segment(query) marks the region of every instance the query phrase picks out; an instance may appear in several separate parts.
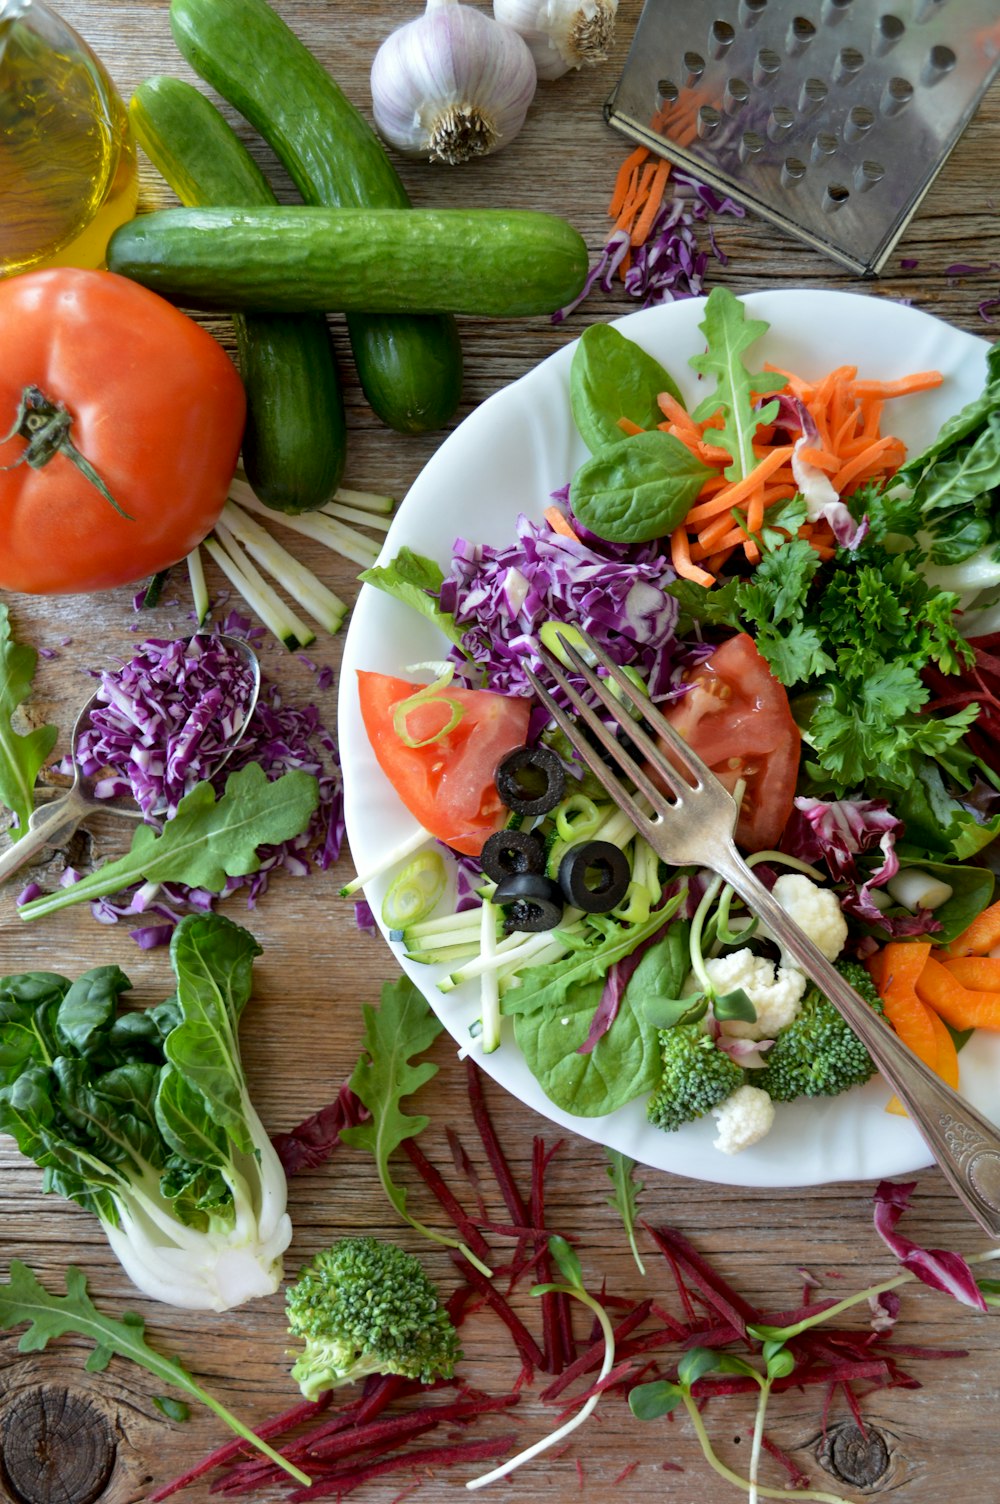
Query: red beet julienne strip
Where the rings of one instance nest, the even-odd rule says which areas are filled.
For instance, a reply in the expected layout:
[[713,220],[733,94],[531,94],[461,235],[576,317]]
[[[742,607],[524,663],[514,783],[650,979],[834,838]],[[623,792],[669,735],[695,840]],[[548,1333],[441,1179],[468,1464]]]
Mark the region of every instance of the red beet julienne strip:
[[[253,1457],[260,1455],[250,1451],[250,1444],[242,1439],[235,1439],[224,1444],[210,1453],[200,1462],[149,1496],[149,1504],[156,1504],[187,1487],[212,1471],[248,1454]],[[255,1434],[261,1439],[270,1440],[288,1433],[302,1423],[316,1417],[327,1409],[332,1399],[332,1390],[314,1402],[303,1402],[256,1428]]]
[[531,1369],[544,1367],[544,1355],[535,1340],[506,1300],[494,1286],[457,1251],[452,1253],[451,1258],[461,1270],[466,1279],[486,1301],[507,1327],[524,1364]]
[[467,1088],[472,1115],[492,1172],[511,1219],[517,1225],[527,1225],[529,1221],[527,1210],[493,1126],[485,1099],[480,1068],[471,1057],[466,1057]]
[[[540,1297],[546,1372],[559,1374],[573,1358],[575,1351],[570,1310],[570,1298],[561,1292],[547,1292]],[[530,1207],[532,1225],[545,1226],[545,1172],[554,1155],[562,1145],[562,1139],[547,1149],[541,1136],[535,1136],[533,1141]],[[540,1283],[547,1283],[553,1279],[552,1262],[545,1250],[536,1264]]]
[[683,1273],[713,1307],[745,1340],[749,1340],[746,1328],[748,1323],[758,1323],[761,1319],[759,1312],[713,1269],[681,1233],[665,1228],[656,1229],[646,1222],[642,1223],[661,1250],[674,1258]]
[[488,1214],[482,1190],[482,1183],[478,1172],[454,1128],[449,1124],[444,1129],[455,1169],[464,1175],[476,1197],[480,1223],[485,1222]]
[[803,1473],[793,1459],[765,1434],[761,1435],[761,1444],[765,1451],[783,1466],[788,1474],[791,1488],[796,1490],[809,1487],[811,1481],[807,1475]]
[[437,1425],[466,1422],[481,1415],[508,1408],[518,1403],[520,1396],[514,1393],[494,1397],[479,1395],[458,1399],[446,1404],[426,1404],[390,1417],[329,1437],[309,1448],[304,1455],[305,1466],[318,1462],[325,1462],[375,1447],[384,1450],[401,1445],[412,1436]]
[[[539,1397],[543,1402],[552,1403],[575,1380],[592,1369],[597,1368],[603,1360],[605,1352],[605,1343],[602,1337],[593,1343],[571,1363],[563,1371],[559,1376],[540,1393]],[[620,1343],[649,1315],[652,1305],[652,1300],[644,1300],[613,1329],[617,1352]]]
[[372,1479],[404,1468],[429,1469],[495,1459],[508,1452],[518,1439],[517,1433],[508,1433],[496,1438],[465,1441],[414,1449],[397,1456],[366,1463],[361,1466],[344,1468],[328,1475],[308,1489],[298,1489],[289,1494],[290,1504],[308,1504],[312,1500],[334,1494],[339,1498]]
[[431,1164],[412,1138],[403,1140],[404,1151],[432,1193],[449,1216],[469,1248],[489,1266],[493,1254],[475,1223],[467,1214],[444,1180],[439,1171]]

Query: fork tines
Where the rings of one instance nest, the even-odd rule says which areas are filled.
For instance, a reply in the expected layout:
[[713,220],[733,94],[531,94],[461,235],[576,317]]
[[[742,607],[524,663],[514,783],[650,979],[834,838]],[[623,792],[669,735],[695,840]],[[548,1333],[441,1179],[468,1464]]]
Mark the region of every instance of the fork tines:
[[[647,825],[649,817],[628,790],[624,789],[581,729],[581,721],[618,767],[644,795],[655,814],[661,816],[683,802],[684,794],[714,783],[714,775],[672,728],[661,713],[589,635],[574,626],[573,631],[608,677],[599,676],[565,634],[556,635],[572,667],[582,678],[609,718],[623,731],[648,762],[648,771],[585,700],[553,655],[540,646],[538,652],[550,675],[574,708],[579,721],[568,714],[541,683],[529,666],[526,671],[537,693],[582,761],[637,825]],[[662,741],[659,746],[641,723],[630,715],[627,706],[631,704]],[[613,693],[611,680],[618,688],[627,699]],[[650,769],[663,781],[660,785],[651,778]],[[672,762],[664,754],[664,744],[670,751]]]

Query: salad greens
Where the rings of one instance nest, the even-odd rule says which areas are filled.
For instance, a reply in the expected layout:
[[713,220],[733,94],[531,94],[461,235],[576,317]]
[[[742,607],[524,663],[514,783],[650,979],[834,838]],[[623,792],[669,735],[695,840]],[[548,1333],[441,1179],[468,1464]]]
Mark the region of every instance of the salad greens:
[[55,725],[43,725],[23,734],[15,730],[12,721],[30,692],[38,655],[34,648],[17,642],[14,638],[7,606],[0,602],[0,803],[15,815],[17,823],[10,833],[15,840],[25,833],[34,804],[33,790],[37,774],[53,748],[58,733]]
[[228,776],[224,793],[218,797],[209,781],[200,782],[180,801],[175,815],[165,821],[160,835],[145,823],[137,826],[129,852],[117,860],[107,862],[72,885],[28,902],[18,909],[21,919],[34,920],[83,901],[118,892],[137,882],[179,882],[221,893],[228,877],[251,874],[259,868],[258,848],[290,839],[306,830],[319,801],[317,778],[297,768],[270,782],[260,764],[252,763]]
[[283,1171],[249,1097],[238,1044],[239,1021],[252,988],[252,961],[261,951],[251,933],[212,913],[180,920],[171,942],[170,957],[177,984],[175,995],[153,1009],[127,1010],[121,1000],[132,984],[117,966],[98,967],[73,982],[53,973],[34,972],[0,978],[0,1128],[44,1170],[43,1189],[74,1200],[99,1217],[113,1251],[135,1285],[152,1298],[186,1309],[224,1310],[278,1289],[282,1276],[282,1256],[291,1236]]
[[721,411],[723,423],[712,435],[712,442],[729,452],[732,462],[724,472],[729,480],[743,479],[756,464],[752,443],[758,427],[771,422],[777,414],[777,403],[756,404],[755,397],[778,391],[786,385],[786,377],[776,372],[748,372],[743,360],[745,353],[766,331],[768,326],[764,321],[749,319],[743,304],[731,294],[718,289],[706,300],[704,321],[701,327],[708,341],[705,352],[691,357],[689,363],[702,376],[714,376],[718,379],[715,391],[706,396],[692,415],[697,422],[706,419]]
[[570,373],[570,400],[573,417],[582,438],[593,453],[620,441],[623,435],[619,420],[623,417],[643,429],[655,426],[662,416],[658,401],[659,395],[666,391],[682,404],[681,394],[674,380],[661,364],[609,324],[594,324],[585,329],[574,351]]
[[574,516],[590,531],[613,543],[639,543],[659,538],[673,531],[691,507],[711,469],[697,459],[681,441],[668,433],[655,430],[639,433],[604,446],[580,466],[572,480],[569,497]]

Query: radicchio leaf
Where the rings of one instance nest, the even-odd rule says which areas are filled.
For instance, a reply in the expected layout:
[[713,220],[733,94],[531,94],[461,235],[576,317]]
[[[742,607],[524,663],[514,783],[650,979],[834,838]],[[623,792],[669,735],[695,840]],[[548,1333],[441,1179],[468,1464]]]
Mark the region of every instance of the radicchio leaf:
[[876,1189],[874,1221],[876,1230],[903,1266],[924,1283],[976,1309],[985,1311],[989,1308],[968,1264],[960,1255],[946,1250],[925,1249],[894,1230],[909,1202],[917,1182],[897,1183],[882,1181]]

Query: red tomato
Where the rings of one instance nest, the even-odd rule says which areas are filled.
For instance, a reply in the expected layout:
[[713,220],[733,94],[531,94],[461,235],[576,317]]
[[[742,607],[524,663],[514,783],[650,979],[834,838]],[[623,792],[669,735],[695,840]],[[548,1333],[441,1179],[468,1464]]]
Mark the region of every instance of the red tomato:
[[[525,744],[531,702],[490,692],[449,687],[440,694],[463,712],[454,729],[422,746],[410,747],[397,735],[393,719],[395,707],[421,688],[413,683],[372,672],[358,671],[360,703],[365,728],[380,767],[392,783],[404,805],[427,830],[459,852],[478,856],[487,837],[504,826],[507,814],[493,783],[498,762],[510,751]],[[448,723],[450,709],[438,699],[416,706],[406,715],[406,729],[411,739],[420,742],[432,736]]]
[[692,688],[666,713],[667,720],[731,791],[741,778],[746,785],[736,832],[737,845],[750,852],[776,847],[792,810],[801,748],[800,734],[791,713],[785,688],[774,678],[749,635],[743,634],[724,642],[692,676]]
[[[112,273],[61,267],[0,280],[0,437],[0,566],[0,588],[40,594],[99,590],[141,579],[182,559],[212,528],[222,508],[237,460],[245,416],[243,385],[231,360],[207,331],[155,293]],[[35,469],[23,460],[32,431],[37,435],[41,413],[33,411],[18,427],[18,413],[30,388],[62,410],[71,443],[96,472],[126,517],[122,516],[62,450]]]

